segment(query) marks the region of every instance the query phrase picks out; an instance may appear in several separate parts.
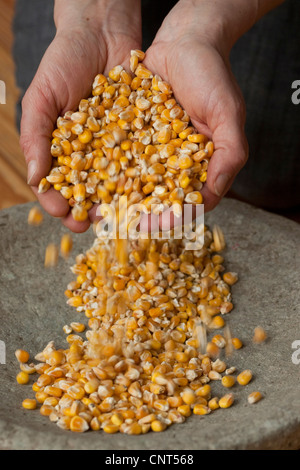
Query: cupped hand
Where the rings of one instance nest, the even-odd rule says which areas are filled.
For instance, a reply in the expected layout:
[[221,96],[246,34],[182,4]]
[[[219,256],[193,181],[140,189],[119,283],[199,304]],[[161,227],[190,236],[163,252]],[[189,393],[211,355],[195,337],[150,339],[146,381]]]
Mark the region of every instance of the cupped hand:
[[[52,188],[43,194],[38,194],[38,186],[41,179],[47,175],[51,167],[52,159],[50,152],[51,135],[58,117],[67,111],[76,109],[81,99],[90,95],[93,79],[99,73],[106,73],[114,66],[118,64],[124,64],[128,66],[131,49],[140,48],[141,37],[138,25],[139,21],[138,15],[125,30],[124,15],[120,14],[120,19],[116,18],[114,13],[110,13],[112,20],[112,28],[108,22],[101,27],[91,27],[92,17],[84,18],[74,25],[72,18],[67,17],[63,27],[58,28],[56,36],[44,55],[36,74],[22,101],[22,114],[20,143],[23,150],[28,167],[28,183],[38,198],[43,208],[52,216],[62,218],[63,223],[74,232],[82,232],[88,229],[91,220],[76,222],[71,215],[69,205],[59,192]],[[94,209],[90,219],[94,218]]]
[[[185,33],[177,37],[170,33],[170,26],[167,17],[150,48],[146,52],[145,65],[151,70],[169,83],[172,87],[175,97],[188,114],[195,128],[200,132],[208,136],[214,143],[214,153],[210,160],[207,179],[202,191],[205,211],[209,211],[214,208],[229,189],[235,177],[246,162],[248,154],[248,144],[244,133],[245,115],[245,107],[243,98],[240,90],[230,69],[229,61],[216,46],[209,36],[198,35],[185,29]],[[151,216],[151,224],[155,227],[163,228],[166,223],[168,227],[170,215],[170,211],[161,215],[158,222],[157,216]]]

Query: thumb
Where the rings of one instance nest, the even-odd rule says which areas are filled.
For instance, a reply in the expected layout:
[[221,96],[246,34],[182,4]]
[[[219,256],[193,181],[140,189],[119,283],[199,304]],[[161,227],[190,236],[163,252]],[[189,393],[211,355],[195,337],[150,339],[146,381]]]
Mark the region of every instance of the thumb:
[[208,169],[207,180],[202,192],[205,203],[205,211],[209,211],[214,208],[229,189],[238,173],[245,164],[248,157],[248,143],[242,127],[237,121],[229,120],[225,124],[216,129],[212,137],[214,142],[215,150],[211,158]]
[[57,115],[57,111],[51,88],[46,84],[40,83],[40,79],[36,76],[26,93],[22,101],[22,112],[21,129],[20,144],[23,151],[28,168],[28,176],[27,180],[29,185],[37,187],[40,181],[50,170],[52,158],[50,152],[50,139],[53,128],[53,124]]
[[36,76],[26,93],[22,101],[22,113],[20,139],[20,144],[24,154],[27,165],[27,180],[33,191],[38,197],[44,209],[52,215],[58,217],[65,215],[69,211],[68,203],[61,195],[60,193],[52,189],[43,194],[38,194],[37,190],[40,180],[48,174],[50,170],[52,162],[52,157],[50,151],[50,140],[53,129],[53,125],[58,114],[54,94],[48,81],[37,75]]

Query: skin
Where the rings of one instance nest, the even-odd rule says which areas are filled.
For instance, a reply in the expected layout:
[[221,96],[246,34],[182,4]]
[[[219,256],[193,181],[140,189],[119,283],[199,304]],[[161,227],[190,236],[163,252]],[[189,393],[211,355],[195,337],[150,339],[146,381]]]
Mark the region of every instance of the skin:
[[[52,188],[44,194],[38,194],[38,185],[42,177],[48,174],[52,159],[50,152],[50,137],[55,125],[57,117],[71,109],[75,109],[82,98],[90,95],[93,79],[100,72],[106,74],[116,64],[127,64],[129,50],[141,47],[141,17],[135,13],[139,10],[139,3],[135,0],[127,0],[123,3],[117,0],[93,1],[83,2],[79,0],[72,1],[73,8],[69,7],[71,2],[60,0],[55,2],[55,10],[54,17],[57,30],[56,36],[44,55],[37,72],[23,99],[22,104],[21,136],[20,141],[29,168],[28,181],[42,206],[48,213],[55,217],[61,217],[64,225],[74,232],[84,232],[90,226],[90,220],[83,222],[76,222],[71,215],[68,202],[62,197],[60,193]],[[90,219],[95,218],[95,208],[91,211]],[[116,8],[116,4],[127,7],[123,9]],[[33,168],[33,175],[29,173]]]
[[[215,148],[210,164],[206,183],[202,192],[205,203],[205,211],[211,211],[227,192],[237,174],[247,161],[248,145],[244,132],[245,116],[245,105],[242,95],[230,68],[229,55],[233,45],[259,18],[280,4],[282,0],[206,0],[180,0],[165,19],[146,55],[144,63],[149,69],[171,84],[176,98],[187,112],[196,128],[213,140]],[[38,194],[37,188],[41,178],[47,175],[51,166],[50,139],[57,117],[70,109],[76,109],[81,98],[89,96],[93,79],[100,72],[106,74],[114,65],[121,64],[128,70],[130,49],[141,49],[141,17],[139,0],[95,0],[66,2],[62,0],[56,0],[54,17],[57,30],[56,36],[44,55],[39,68],[22,101],[21,144],[28,167],[28,182],[45,210],[55,217],[60,217],[64,225],[74,232],[85,232],[96,215],[96,205],[89,211],[89,220],[81,223],[73,221],[68,203],[53,187],[44,194]],[[150,222],[144,218],[141,222],[141,229],[168,226],[170,214],[165,212],[162,216],[152,216]]]

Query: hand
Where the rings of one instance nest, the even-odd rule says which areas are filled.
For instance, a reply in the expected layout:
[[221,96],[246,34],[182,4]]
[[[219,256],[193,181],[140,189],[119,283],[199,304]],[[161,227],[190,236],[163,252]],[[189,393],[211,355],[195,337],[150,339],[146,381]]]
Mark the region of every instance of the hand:
[[[21,136],[20,141],[28,167],[28,181],[44,209],[53,216],[62,218],[63,223],[74,232],[83,232],[89,227],[90,221],[80,222],[75,222],[69,210],[69,205],[59,192],[52,188],[44,194],[38,194],[38,185],[42,177],[46,176],[51,168],[52,158],[50,151],[51,134],[55,126],[57,117],[69,110],[76,109],[80,100],[84,97],[89,96],[94,77],[99,73],[107,73],[114,65],[129,63],[130,49],[141,48],[141,25],[139,0],[126,0],[122,2],[115,0],[101,0],[84,2],[77,0],[70,2],[63,0],[57,0],[55,8],[55,20],[57,28],[57,34],[45,54],[34,78],[22,101],[22,107]],[[94,219],[94,207],[90,218]]]
[[[210,162],[207,179],[202,191],[206,211],[213,209],[228,190],[237,174],[246,162],[248,154],[248,146],[244,132],[245,114],[245,107],[243,97],[231,71],[228,58],[229,54],[228,49],[224,47],[225,41],[211,30],[206,34],[205,27],[201,28],[201,20],[205,24],[205,15],[199,15],[195,31],[194,20],[189,21],[188,14],[185,9],[188,2],[183,2],[178,3],[166,18],[153,43],[146,53],[145,64],[153,73],[157,73],[172,86],[175,97],[186,111],[196,129],[213,140],[215,151]],[[169,221],[169,211],[157,220],[157,216],[151,216],[151,226],[163,228]],[[181,25],[181,20],[188,17],[186,24]]]

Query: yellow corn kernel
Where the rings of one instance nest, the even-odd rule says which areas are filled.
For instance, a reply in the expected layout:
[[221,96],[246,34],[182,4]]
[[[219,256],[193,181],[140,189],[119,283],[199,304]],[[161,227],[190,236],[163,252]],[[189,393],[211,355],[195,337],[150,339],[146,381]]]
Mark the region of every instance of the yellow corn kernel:
[[262,399],[263,397],[260,391],[255,391],[249,394],[247,399],[249,404],[252,404],[256,403]]
[[89,428],[89,426],[86,420],[83,418],[79,416],[75,416],[71,419],[70,426],[70,430],[74,432],[86,432]]
[[31,208],[28,215],[28,224],[31,225],[37,226],[41,224],[43,220],[43,215],[40,209],[36,206],[35,206]]
[[219,356],[220,352],[219,347],[213,342],[208,342],[206,348],[206,353],[212,358],[217,358]]
[[30,357],[29,353],[27,351],[20,349],[18,349],[15,351],[15,355],[17,359],[20,363],[27,363]]
[[205,145],[205,149],[207,157],[210,158],[212,155],[214,151],[214,145],[212,141],[210,141]]
[[70,199],[73,195],[73,188],[69,186],[62,186],[62,189],[61,187],[60,192],[65,199]]
[[62,255],[64,258],[68,258],[69,255],[72,249],[73,243],[71,235],[68,233],[67,233],[62,236],[60,246],[60,251]]
[[195,143],[203,143],[207,142],[207,137],[205,135],[201,134],[189,134],[187,138],[190,142]]
[[78,307],[82,305],[83,304],[82,297],[78,296],[80,295],[76,295],[72,297],[67,301],[68,305],[69,305],[73,307]]
[[223,328],[225,324],[225,322],[222,316],[216,314],[210,323],[210,328],[216,329]]
[[49,417],[53,411],[54,410],[52,406],[48,405],[45,405],[43,404],[40,409],[40,414],[43,416],[47,416]]
[[46,268],[47,267],[52,267],[56,266],[58,259],[58,249],[57,247],[53,242],[46,247],[44,264]]
[[51,366],[57,366],[62,364],[65,360],[65,356],[63,352],[55,350],[51,352],[47,360],[47,363]]
[[83,207],[79,205],[75,205],[72,209],[72,215],[74,220],[80,222],[82,222],[88,219],[88,211]]
[[248,369],[247,369],[243,371],[237,376],[237,380],[239,384],[244,386],[248,384],[251,381],[252,377],[252,371]]
[[188,155],[181,155],[178,160],[178,164],[179,168],[183,170],[191,168],[193,166],[193,162],[192,158]]
[[113,424],[117,426],[119,426],[124,422],[124,418],[122,414],[120,413],[114,413],[111,418],[112,425]]
[[23,371],[22,371],[18,373],[16,379],[18,383],[19,384],[24,385],[28,383],[29,381],[29,374]]
[[195,395],[194,391],[188,388],[181,393],[181,396],[183,401],[186,405],[190,405],[194,403],[195,403],[196,399],[196,395]]
[[72,330],[76,332],[77,333],[81,333],[86,330],[84,329],[86,328],[84,324],[77,322],[71,322],[70,327],[71,325]]
[[234,395],[232,394],[227,394],[223,396],[219,399],[219,407],[222,408],[228,408],[233,405],[234,399]]
[[209,384],[205,384],[205,385],[199,387],[196,391],[196,396],[199,396],[205,398],[209,397],[211,393],[211,388]]
[[219,408],[220,407],[219,404],[219,399],[216,397],[214,397],[208,401],[208,406],[211,410],[215,410]]
[[224,235],[222,231],[219,226],[215,225],[213,228],[213,235],[214,245],[215,251],[222,251],[225,247],[225,240]]
[[165,430],[167,426],[166,424],[159,420],[153,420],[151,423],[151,427],[152,431],[157,432],[161,432]]
[[235,349],[239,349],[242,348],[243,344],[241,340],[240,339],[235,337],[236,338],[232,338],[231,343],[232,341],[232,344]]
[[186,417],[189,417],[190,416],[192,412],[191,413],[191,409],[190,405],[184,404],[186,405],[182,405],[177,408],[178,412],[182,415]]
[[171,130],[168,128],[166,127],[159,131],[157,138],[157,141],[162,144],[166,144],[170,141],[171,137]]
[[226,272],[228,273],[224,273],[223,278],[224,282],[231,286],[237,282],[238,281],[238,277],[236,273],[232,272]]
[[184,122],[179,119],[174,119],[171,124],[174,131],[178,134],[182,133],[187,127],[187,123]]
[[113,424],[108,424],[103,427],[103,431],[110,434],[113,434],[119,431],[120,427],[119,425]]
[[203,183],[205,183],[207,179],[207,173],[206,171],[202,173],[200,177],[200,181]]
[[185,198],[185,202],[193,204],[202,204],[203,200],[203,198],[202,194],[198,191],[193,191],[189,193],[188,193]]
[[60,398],[62,395],[62,390],[58,387],[53,386],[49,385],[45,387],[44,391],[49,395],[56,398]]
[[210,413],[211,412],[211,408],[205,405],[201,404],[196,404],[193,409],[193,413],[197,415],[206,415]]
[[37,403],[35,399],[26,399],[24,400],[23,400],[22,404],[23,408],[30,410],[36,409],[37,405]]
[[193,133],[193,127],[187,127],[177,135],[179,135],[179,138],[183,139],[181,140],[186,140],[188,136],[189,135]]
[[50,182],[48,182],[46,178],[42,178],[39,184],[38,189],[38,193],[41,194],[42,194],[49,190],[51,186]]
[[267,335],[265,331],[262,327],[258,326],[259,327],[256,327],[254,331],[253,342],[258,344],[263,342],[266,340],[267,336]]
[[49,396],[46,392],[42,391],[38,392],[36,392],[35,397],[38,403],[44,403],[44,402]]
[[145,67],[142,63],[139,63],[136,68],[134,72],[135,72],[136,76],[142,79],[149,79],[153,78],[153,76],[152,72]]
[[82,183],[77,183],[79,184],[75,184],[73,190],[73,196],[76,202],[82,202],[85,200],[86,192],[85,185]]
[[78,137],[78,139],[81,143],[86,144],[90,142],[93,138],[92,132],[88,129],[84,129],[84,130]]
[[94,416],[96,417],[93,417],[89,424],[91,429],[94,431],[99,431],[101,427],[98,417]]
[[227,388],[231,388],[235,383],[236,380],[234,376],[229,375],[225,375],[224,377],[223,375],[221,382],[223,386]]

